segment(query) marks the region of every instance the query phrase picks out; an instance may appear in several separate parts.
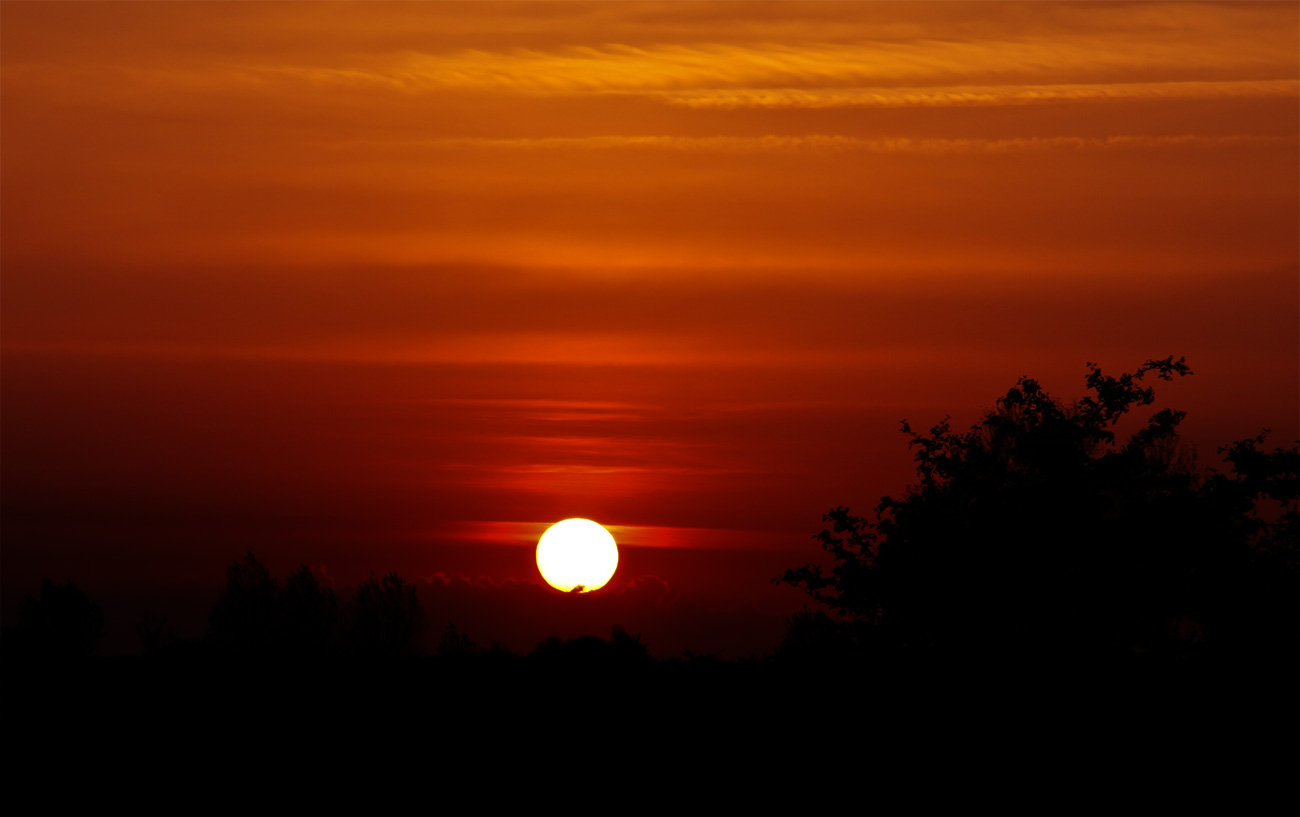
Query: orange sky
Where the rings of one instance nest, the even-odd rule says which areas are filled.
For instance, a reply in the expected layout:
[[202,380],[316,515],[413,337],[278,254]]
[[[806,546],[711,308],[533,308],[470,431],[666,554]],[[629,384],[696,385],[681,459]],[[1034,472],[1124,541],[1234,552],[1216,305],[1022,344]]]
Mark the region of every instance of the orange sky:
[[[778,622],[800,597],[765,579],[813,556],[821,512],[839,503],[865,508],[907,481],[910,461],[896,422],[970,421],[1020,374],[1036,375],[1064,398],[1079,394],[1086,360],[1120,371],[1151,357],[1186,355],[1197,376],[1163,388],[1210,463],[1216,445],[1272,427],[1280,442],[1299,436],[1300,12],[1294,3],[593,3],[0,3],[4,575],[8,597],[51,570],[79,582],[213,580],[249,545],[281,573],[303,560],[347,581],[367,569],[532,581],[530,541],[550,521],[582,515],[616,526],[627,552],[611,593],[651,574],[685,607]],[[717,634],[696,648],[754,643]]]

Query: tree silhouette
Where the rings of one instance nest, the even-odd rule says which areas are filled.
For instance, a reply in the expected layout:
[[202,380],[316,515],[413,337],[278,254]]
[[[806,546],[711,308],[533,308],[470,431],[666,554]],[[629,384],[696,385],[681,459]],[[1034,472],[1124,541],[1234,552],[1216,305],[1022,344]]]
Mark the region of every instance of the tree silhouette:
[[236,654],[288,657],[301,657],[327,652],[335,646],[339,615],[339,603],[333,591],[321,586],[306,564],[297,568],[282,586],[250,551],[241,559],[226,568],[226,585],[210,615],[208,639],[217,649]]
[[248,551],[242,560],[233,563],[226,568],[226,586],[210,614],[208,635],[211,642],[219,649],[240,653],[267,654],[274,652],[278,642],[279,604],[280,588],[265,566],[258,561],[252,552]]
[[321,586],[316,577],[306,565],[301,565],[288,577],[279,599],[279,638],[288,650],[304,654],[320,654],[332,648],[339,621],[339,602],[333,590]]
[[72,582],[58,584],[44,578],[38,598],[25,598],[20,608],[18,629],[11,635],[11,645],[26,655],[47,659],[71,659],[88,657],[93,654],[104,624],[102,608],[91,600]]
[[1300,560],[1300,456],[1296,448],[1261,450],[1267,431],[1254,438],[1238,441],[1219,449],[1232,470],[1229,474],[1215,473],[1206,482],[1201,500],[1209,506],[1223,509],[1223,529],[1215,533],[1236,545],[1245,558],[1219,562],[1204,578],[1207,614],[1197,623],[1204,628],[1206,640],[1234,653],[1232,659],[1270,657],[1294,666],[1300,662],[1300,619],[1297,615],[1297,570]]
[[[914,453],[918,481],[899,497],[883,496],[869,520],[838,506],[823,517],[831,526],[816,536],[834,562],[828,573],[815,563],[789,570],[775,580],[799,587],[839,616],[863,645],[937,655],[996,656],[1181,654],[1201,638],[1239,636],[1252,626],[1263,640],[1291,637],[1295,581],[1296,450],[1259,451],[1262,437],[1227,449],[1234,473],[1204,475],[1176,432],[1185,412],[1162,409],[1122,442],[1115,427],[1130,412],[1155,400],[1147,375],[1166,380],[1191,374],[1183,358],[1147,361],[1134,372],[1111,377],[1089,362],[1088,396],[1070,405],[1052,399],[1033,378],[1023,377],[967,432],[953,432],[947,418],[923,434],[902,423]],[[1281,516],[1270,522],[1253,515],[1261,496],[1278,501]]]
[[413,653],[424,627],[424,609],[416,594],[416,588],[394,572],[390,572],[377,582],[372,572],[367,580],[359,585],[349,611],[353,648],[362,653],[380,656],[399,656]]

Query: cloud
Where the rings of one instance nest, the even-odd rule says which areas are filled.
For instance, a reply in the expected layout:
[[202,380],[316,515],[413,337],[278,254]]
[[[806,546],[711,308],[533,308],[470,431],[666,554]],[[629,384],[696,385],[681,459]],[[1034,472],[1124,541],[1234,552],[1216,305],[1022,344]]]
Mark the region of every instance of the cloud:
[[1153,37],[1140,31],[1017,39],[917,40],[905,42],[864,41],[833,43],[700,43],[639,46],[621,44],[499,51],[465,49],[440,53],[406,52],[348,66],[268,66],[243,68],[240,74],[252,82],[281,77],[336,86],[379,86],[407,92],[442,90],[529,93],[648,92],[679,89],[864,87],[926,81],[946,85],[955,77],[986,79],[990,84],[1012,76],[1040,86],[1045,79],[1067,82],[1118,80],[1143,84],[1192,71],[1202,80],[1216,73],[1274,71],[1274,76],[1294,73],[1293,45],[1272,37],[1246,50],[1233,37],[1208,35]]
[[1282,80],[1204,82],[1200,81],[1093,84],[1025,85],[974,85],[926,87],[805,89],[776,88],[682,91],[662,93],[660,98],[672,105],[697,109],[788,108],[810,108],[1003,106],[1066,102],[1201,100],[1241,98],[1296,98],[1300,93],[1300,81]]
[[1189,134],[1163,135],[1119,135],[1100,137],[1067,136],[1008,138],[873,138],[836,135],[813,134],[792,136],[716,136],[694,137],[664,135],[515,138],[451,138],[406,142],[406,146],[421,145],[432,150],[465,149],[517,151],[522,150],[640,150],[742,154],[797,153],[849,153],[972,154],[1059,150],[1103,150],[1181,147],[1213,148],[1285,144],[1297,140],[1293,137],[1242,134],[1217,136]]
[[615,401],[597,401],[520,398],[470,398],[450,397],[425,400],[421,402],[433,405],[460,406],[490,410],[509,410],[522,419],[549,422],[640,421],[649,412],[660,410],[650,404]]
[[[621,547],[644,548],[671,548],[718,551],[769,550],[785,546],[789,540],[788,532],[776,531],[625,524],[621,525],[606,525]],[[534,547],[541,535],[555,520],[544,522],[493,521],[460,521],[444,523],[436,533],[449,541]]]
[[872,27],[859,29],[855,38],[837,41],[691,41],[651,44],[614,43],[563,45],[542,41],[527,47],[417,50],[408,42],[306,55],[272,48],[235,57],[228,48],[188,58],[178,55],[151,62],[146,54],[132,64],[91,54],[44,63],[35,53],[5,62],[5,91],[39,88],[94,100],[109,97],[133,104],[145,92],[245,96],[300,94],[303,85],[335,90],[390,91],[400,93],[651,94],[688,107],[795,107],[987,104],[1021,104],[1049,100],[1251,97],[1294,94],[1295,58],[1291,19],[1245,25],[1186,18],[1182,25],[1154,24],[1138,15],[1106,30],[1016,31],[1014,26],[951,38],[926,37],[921,31],[902,39],[871,39]]

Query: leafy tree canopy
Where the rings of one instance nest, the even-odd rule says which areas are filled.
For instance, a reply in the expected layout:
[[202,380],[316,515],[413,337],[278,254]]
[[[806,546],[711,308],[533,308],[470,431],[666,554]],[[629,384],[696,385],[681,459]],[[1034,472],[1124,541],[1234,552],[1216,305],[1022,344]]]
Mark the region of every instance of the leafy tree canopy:
[[1297,449],[1263,450],[1264,435],[1223,448],[1231,473],[1201,470],[1177,433],[1185,412],[1162,408],[1124,440],[1115,428],[1128,413],[1155,402],[1151,379],[1167,380],[1192,374],[1183,358],[1147,361],[1135,371],[1114,378],[1089,362],[1088,395],[1071,404],[1054,399],[1033,379],[1024,376],[968,431],[953,431],[947,418],[923,433],[901,424],[914,454],[918,482],[898,497],[884,496],[868,518],[837,506],[823,517],[831,526],[815,536],[832,559],[829,571],[816,563],[792,569],[773,581],[798,586],[848,624],[861,643],[933,654],[1038,655],[1049,653],[1092,655],[1149,652],[1178,655],[1202,646],[1263,651],[1280,643],[1295,645]]

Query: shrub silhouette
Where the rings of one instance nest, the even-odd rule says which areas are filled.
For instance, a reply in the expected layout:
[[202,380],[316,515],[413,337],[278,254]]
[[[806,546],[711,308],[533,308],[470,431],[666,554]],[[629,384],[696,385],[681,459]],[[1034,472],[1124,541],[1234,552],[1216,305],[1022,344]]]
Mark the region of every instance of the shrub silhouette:
[[442,658],[459,660],[471,657],[479,653],[481,649],[468,635],[457,628],[454,623],[449,621],[445,630],[439,641],[437,649],[437,655]]
[[145,655],[159,654],[167,645],[168,639],[166,633],[167,620],[166,616],[151,610],[146,610],[140,615],[135,624],[135,630]]
[[[837,506],[823,517],[831,526],[816,536],[834,562],[828,573],[815,563],[788,570],[774,581],[797,586],[849,623],[861,643],[933,655],[1040,656],[1044,654],[1114,656],[1128,652],[1182,654],[1200,639],[1222,645],[1248,637],[1261,646],[1287,638],[1294,645],[1296,450],[1260,451],[1262,437],[1227,448],[1233,474],[1203,474],[1176,432],[1184,411],[1158,410],[1126,440],[1118,441],[1114,427],[1128,413],[1155,400],[1147,375],[1166,381],[1192,373],[1183,359],[1150,360],[1135,371],[1111,378],[1090,362],[1086,385],[1092,394],[1070,405],[1051,398],[1034,379],[1023,377],[967,432],[952,432],[947,418],[923,434],[902,423],[914,453],[918,482],[899,497],[883,496],[870,520]],[[1254,511],[1262,497],[1278,502],[1279,518],[1267,522]]]
[[859,647],[853,636],[852,628],[828,616],[824,611],[806,609],[786,618],[785,631],[781,641],[776,646],[774,656],[777,661],[787,665],[802,665],[820,668],[850,663],[858,657]]
[[595,636],[588,635],[566,640],[553,636],[543,641],[528,655],[528,659],[536,664],[573,667],[632,668],[652,663],[653,659],[646,644],[642,642],[640,634],[630,636],[621,625],[614,625],[611,629],[611,636],[608,641]]

